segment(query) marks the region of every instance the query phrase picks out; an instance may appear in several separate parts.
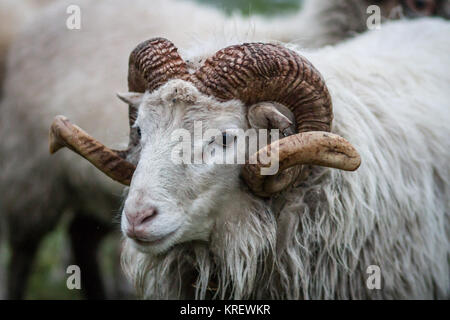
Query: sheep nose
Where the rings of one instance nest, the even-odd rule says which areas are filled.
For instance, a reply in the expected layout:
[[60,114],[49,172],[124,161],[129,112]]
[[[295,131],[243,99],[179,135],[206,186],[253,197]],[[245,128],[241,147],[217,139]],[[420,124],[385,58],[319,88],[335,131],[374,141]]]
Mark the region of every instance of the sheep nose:
[[134,239],[145,239],[145,231],[146,227],[150,222],[157,214],[157,210],[155,207],[151,207],[144,210],[132,211],[125,211],[125,215],[128,222],[128,227],[126,231],[127,236]]

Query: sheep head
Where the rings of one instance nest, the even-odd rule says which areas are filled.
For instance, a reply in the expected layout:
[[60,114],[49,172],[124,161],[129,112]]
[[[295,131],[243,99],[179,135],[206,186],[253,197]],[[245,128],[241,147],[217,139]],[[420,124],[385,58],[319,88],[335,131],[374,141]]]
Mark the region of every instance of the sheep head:
[[[248,106],[253,106],[251,116],[256,117],[262,113],[268,122],[280,115],[274,108],[258,106],[259,102],[268,101],[286,106],[293,112],[297,126],[297,134],[286,138],[265,149],[279,148],[283,156],[280,160],[283,169],[302,164],[312,164],[332,167],[345,170],[356,170],[360,162],[358,154],[345,139],[329,133],[333,116],[331,98],[320,74],[307,60],[294,52],[281,46],[270,44],[255,43],[232,46],[221,50],[207,60],[201,68],[193,74],[189,74],[185,63],[178,54],[175,46],[166,39],[157,38],[140,43],[130,56],[129,69],[129,90],[136,92],[153,91],[171,79],[178,78],[191,82],[203,93],[214,97],[220,101],[239,100]],[[67,146],[87,159],[113,179],[127,185],[131,181],[134,165],[126,161],[128,151],[115,151],[107,148],[62,116],[58,116],[53,123],[50,134],[50,152],[53,153],[63,146]],[[250,164],[243,169],[243,177],[255,193],[266,196],[270,195],[273,188],[269,185],[264,186],[264,177],[257,173],[262,164]],[[133,126],[137,113],[137,105],[130,102],[129,110],[130,132],[130,149],[140,141],[137,132]],[[276,193],[288,186],[283,184],[277,187]],[[256,153],[253,157],[259,158]]]
[[[316,165],[348,170],[356,170],[360,164],[360,156],[347,140],[330,132],[333,117],[331,98],[324,81],[318,71],[304,58],[283,46],[272,44],[253,43],[231,46],[221,50],[211,57],[195,72],[189,72],[186,64],[178,54],[175,46],[166,39],[157,38],[142,43],[130,54],[129,69],[129,92],[118,96],[129,105],[130,139],[128,150],[118,151],[109,149],[60,116],[55,119],[50,132],[50,152],[65,146],[80,154],[113,179],[130,186],[122,217],[124,233],[137,241],[156,242],[173,233],[185,240],[203,239],[212,224],[207,217],[230,190],[240,189],[240,177],[244,180],[252,193],[262,197],[268,197],[289,187],[301,174],[304,165]],[[192,134],[195,128],[195,120],[201,120],[203,129],[219,128],[222,133],[226,128],[243,129],[279,129],[284,137],[266,141],[256,153],[249,154],[247,163],[240,165],[193,165],[174,164],[171,158],[176,143],[170,138],[176,129],[183,128]],[[261,170],[269,165],[261,160],[263,154],[271,154],[275,152],[279,155],[279,171],[274,175],[264,175]],[[202,224],[185,231],[186,225],[195,225],[186,221],[195,221],[194,215],[202,215]],[[224,134],[217,139],[230,151],[234,150]],[[171,215],[154,219],[158,211],[169,211]],[[165,250],[168,246],[161,246],[157,251]],[[186,217],[183,210],[192,216]]]

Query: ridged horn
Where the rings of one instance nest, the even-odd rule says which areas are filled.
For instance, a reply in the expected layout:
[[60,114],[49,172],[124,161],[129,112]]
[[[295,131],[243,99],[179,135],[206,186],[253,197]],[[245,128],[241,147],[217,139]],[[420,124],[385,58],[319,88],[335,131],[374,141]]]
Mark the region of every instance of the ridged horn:
[[[293,183],[302,170],[291,168],[298,165],[309,164],[333,167],[345,170],[354,170],[359,166],[360,160],[356,150],[344,139],[335,135],[326,134],[331,130],[331,124],[333,117],[331,96],[321,75],[308,60],[290,49],[275,44],[248,43],[228,47],[219,51],[213,56],[207,59],[204,64],[190,79],[202,93],[214,96],[219,100],[226,101],[238,98],[248,106],[265,101],[280,103],[289,108],[292,112],[296,121],[297,134],[283,139],[258,152],[254,157],[258,158],[261,153],[276,148],[280,156],[279,160],[281,165],[279,173],[274,176],[263,176],[260,171],[261,163],[245,165],[242,174],[244,179],[252,191],[258,195],[267,197],[286,188]],[[304,132],[316,132],[305,136]]]
[[[186,63],[180,56],[174,44],[168,40],[163,38],[153,38],[139,44],[132,52],[129,57],[128,86],[130,92],[143,92],[147,91],[152,92],[168,81],[177,78],[181,79],[185,78],[189,75]],[[133,125],[137,115],[136,110],[130,105],[129,114],[130,127]]]
[[214,95],[217,99],[225,101],[237,98],[249,106],[259,102],[272,101],[283,104],[293,112],[297,125],[297,132],[314,131],[330,131],[333,116],[331,99],[324,81],[319,73],[310,62],[293,51],[279,45],[258,43],[246,43],[246,44],[231,46],[219,51],[213,56],[207,59],[204,64],[190,79],[200,91],[208,95]]
[[[261,149],[249,158],[250,163],[244,166],[242,174],[250,189],[256,194],[263,197],[267,197],[282,190],[286,186],[279,179],[277,175],[273,176],[266,176],[261,174],[261,168],[269,166],[260,161],[261,157],[265,158],[275,152],[278,156],[278,160],[279,172],[300,165],[315,165],[340,169],[347,171],[354,171],[360,166],[361,160],[359,154],[351,144],[345,139],[335,134],[322,131],[312,131],[297,134],[278,140]],[[291,183],[293,177],[281,177]]]
[[86,159],[111,178],[125,185],[129,185],[135,169],[134,165],[126,160],[126,153],[120,151],[116,151],[108,148],[77,126],[72,124],[65,116],[56,116],[50,128],[49,141],[49,150],[51,155],[63,147],[66,147],[77,153]]

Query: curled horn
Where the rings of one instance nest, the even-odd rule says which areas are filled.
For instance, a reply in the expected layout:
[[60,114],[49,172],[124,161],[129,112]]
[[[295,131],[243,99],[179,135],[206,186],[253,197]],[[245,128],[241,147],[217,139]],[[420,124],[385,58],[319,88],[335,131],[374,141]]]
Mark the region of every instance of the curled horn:
[[205,61],[204,65],[191,77],[191,81],[195,84],[200,91],[224,101],[235,99],[239,99],[249,106],[261,101],[273,101],[283,104],[293,112],[297,125],[297,132],[314,131],[330,131],[333,116],[331,99],[324,81],[318,71],[307,60],[296,53],[284,47],[272,44],[254,43],[231,46],[221,50]]
[[[360,156],[353,146],[345,139],[337,135],[328,132],[320,131],[313,131],[296,134],[274,142],[252,155],[248,164],[244,166],[242,174],[248,185],[254,193],[264,197],[268,197],[272,194],[283,190],[286,186],[286,182],[293,183],[300,172],[288,169],[300,165],[315,165],[335,168],[347,171],[353,171],[357,169],[361,162]],[[279,157],[279,169],[280,175],[270,176],[261,175],[261,168],[268,165],[260,162],[260,154],[266,155],[270,154],[275,151]],[[286,172],[287,176],[282,175]]]
[[[231,46],[221,50],[205,61],[205,63],[190,79],[200,91],[224,101],[235,99],[239,99],[249,106],[259,102],[270,101],[281,103],[287,107],[293,112],[296,122],[297,134],[275,142],[251,157],[257,164],[248,163],[244,167],[242,176],[252,191],[261,196],[269,196],[286,188],[300,174],[300,170],[293,170],[296,165],[312,164],[332,167],[344,170],[356,170],[360,163],[359,155],[353,147],[343,138],[332,134],[323,134],[330,131],[333,117],[331,97],[321,75],[307,59],[286,48],[275,44],[247,43],[247,44]],[[262,176],[259,169],[263,166],[258,160],[260,152],[274,150],[275,147],[279,153],[280,170],[278,176]],[[284,172],[287,168],[293,168]]]
[[[109,149],[100,142],[96,140],[76,125],[71,124],[69,120],[63,116],[56,116],[50,128],[49,141],[51,154],[63,147],[67,147],[89,161],[100,170],[111,178],[125,185],[129,185],[135,169],[135,165],[127,160],[128,152],[138,141],[137,134],[132,126],[136,120],[137,112],[134,106],[129,105],[130,145],[127,150],[121,151]],[[160,38],[155,38],[139,44],[130,54],[129,63],[128,83],[130,91],[141,92],[154,90],[172,78],[183,78],[188,74],[186,65],[177,52],[176,48],[170,41]]]
[[[129,59],[128,86],[130,92],[138,92],[153,91],[170,80],[176,78],[186,78],[188,75],[187,65],[178,53],[174,44],[168,40],[163,38],[154,38],[140,43],[131,53]],[[130,127],[136,119],[137,113],[134,107],[130,105],[129,114]]]

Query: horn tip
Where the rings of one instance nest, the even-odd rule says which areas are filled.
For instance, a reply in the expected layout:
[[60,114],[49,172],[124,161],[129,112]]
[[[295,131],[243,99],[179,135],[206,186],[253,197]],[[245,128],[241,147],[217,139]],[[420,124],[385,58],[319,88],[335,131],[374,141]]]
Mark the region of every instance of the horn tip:
[[64,146],[55,141],[54,139],[50,138],[49,147],[49,153],[52,154],[56,153],[59,150],[64,147]]
[[53,126],[50,130],[49,135],[49,150],[50,154],[54,154],[55,153],[60,149],[64,147],[65,146],[60,143],[58,138],[54,131],[54,130]]
[[360,167],[361,163],[361,158],[359,154],[357,152],[356,155],[354,162],[354,165],[351,171],[355,171]]
[[341,168],[345,171],[355,171],[360,168],[361,162],[361,158],[359,154],[353,146],[349,146],[351,147],[349,154],[347,154],[348,161],[346,161],[346,166],[345,168]]
[[61,139],[59,137],[59,131],[62,125],[64,126],[66,121],[68,121],[68,118],[64,116],[60,115],[59,115],[54,118],[49,133],[49,150],[50,154],[54,154],[55,153],[60,149],[64,147],[65,145],[61,143]]

